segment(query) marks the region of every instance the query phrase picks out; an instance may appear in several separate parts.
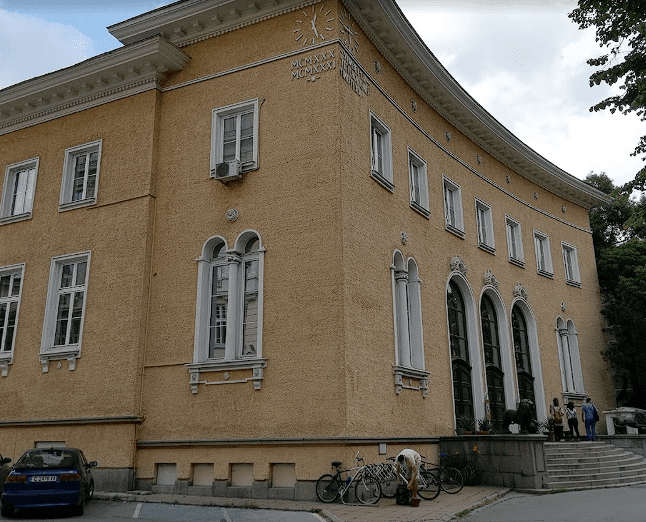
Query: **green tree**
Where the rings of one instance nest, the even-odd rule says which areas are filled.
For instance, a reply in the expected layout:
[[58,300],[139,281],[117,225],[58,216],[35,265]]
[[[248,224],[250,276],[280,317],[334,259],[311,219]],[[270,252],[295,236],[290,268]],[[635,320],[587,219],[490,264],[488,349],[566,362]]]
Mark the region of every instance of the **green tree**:
[[[590,86],[599,85],[603,82],[610,86],[621,81],[621,93],[609,97],[593,106],[590,110],[597,111],[608,109],[613,113],[618,110],[624,114],[635,112],[642,121],[646,120],[646,0],[579,0],[578,7],[568,15],[581,29],[596,27],[596,40],[607,52],[596,58],[589,59],[587,63],[592,66],[601,67],[590,76]],[[642,136],[632,155],[646,154],[646,136]],[[646,177],[646,169],[642,169],[642,177]]]
[[622,405],[631,405],[646,409],[646,235],[636,216],[644,215],[646,208],[646,200],[643,195],[638,201],[630,197],[634,189],[631,183],[617,188],[605,173],[595,174],[591,172],[585,181],[613,198],[611,203],[590,210],[590,220],[593,236],[599,281],[603,300],[602,313],[606,322],[606,332],[609,343],[604,355],[612,367],[616,384],[623,388],[620,400]]

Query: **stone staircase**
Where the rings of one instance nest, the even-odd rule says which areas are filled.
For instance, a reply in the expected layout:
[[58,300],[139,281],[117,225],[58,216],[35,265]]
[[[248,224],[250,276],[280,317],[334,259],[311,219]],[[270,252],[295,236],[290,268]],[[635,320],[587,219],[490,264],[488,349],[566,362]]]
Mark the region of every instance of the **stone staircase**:
[[597,441],[593,442],[548,442],[544,444],[546,468],[546,476],[542,487],[549,490],[570,489],[580,489],[646,483],[646,459],[641,456],[606,443]]

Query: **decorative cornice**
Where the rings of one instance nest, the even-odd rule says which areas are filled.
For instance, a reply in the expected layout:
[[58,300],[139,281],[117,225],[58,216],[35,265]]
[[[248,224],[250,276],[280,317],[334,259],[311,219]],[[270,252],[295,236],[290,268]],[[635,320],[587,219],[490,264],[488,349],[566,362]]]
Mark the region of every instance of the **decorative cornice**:
[[478,145],[515,172],[551,192],[586,208],[610,202],[607,196],[551,163],[521,141],[502,125],[468,94],[441,64],[424,43],[393,0],[343,0],[350,12],[375,46],[406,81],[431,107]]
[[182,69],[189,59],[184,53],[159,35],[147,40],[100,55],[70,67],[11,86],[0,91],[0,135],[122,98],[153,89],[160,89],[165,74]]

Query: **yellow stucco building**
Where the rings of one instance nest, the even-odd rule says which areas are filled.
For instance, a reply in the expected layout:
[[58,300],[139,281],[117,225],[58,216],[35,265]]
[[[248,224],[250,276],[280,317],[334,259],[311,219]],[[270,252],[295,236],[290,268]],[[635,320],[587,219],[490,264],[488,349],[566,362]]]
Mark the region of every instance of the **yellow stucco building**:
[[4,169],[0,215],[0,453],[17,458],[24,449],[47,442],[78,446],[99,463],[99,487],[124,490],[135,487],[209,494],[313,498],[313,483],[335,459],[350,461],[358,449],[374,462],[409,445],[429,455],[436,450],[437,436],[453,435],[458,417],[498,420],[523,397],[534,400],[539,421],[547,418],[552,397],[579,402],[589,394],[601,410],[614,405],[612,385],[600,351],[604,348],[599,292],[587,209],[604,201],[603,195],[550,163],[516,138],[472,99],[434,58],[392,0],[258,1],[182,0],[108,28],[124,47],[0,91],[0,164]]

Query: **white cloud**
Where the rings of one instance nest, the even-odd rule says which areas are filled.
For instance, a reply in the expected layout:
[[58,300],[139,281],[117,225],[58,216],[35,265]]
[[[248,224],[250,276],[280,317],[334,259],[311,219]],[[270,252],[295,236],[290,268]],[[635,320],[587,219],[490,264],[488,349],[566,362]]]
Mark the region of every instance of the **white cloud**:
[[96,54],[91,39],[71,26],[50,22],[0,9],[0,59],[0,89],[15,83],[78,63]]

